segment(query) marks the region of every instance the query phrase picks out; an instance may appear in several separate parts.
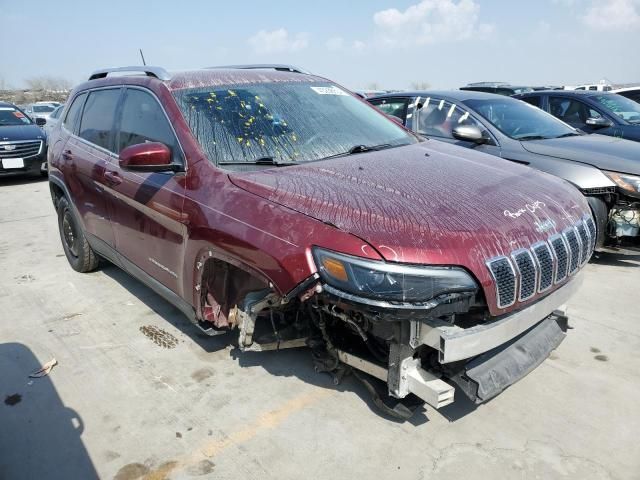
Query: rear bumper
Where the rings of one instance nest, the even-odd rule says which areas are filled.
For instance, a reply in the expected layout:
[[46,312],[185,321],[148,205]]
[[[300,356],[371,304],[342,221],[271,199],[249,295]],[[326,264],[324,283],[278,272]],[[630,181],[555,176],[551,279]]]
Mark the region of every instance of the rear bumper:
[[490,322],[465,329],[453,326],[436,324],[422,321],[412,321],[410,346],[416,348],[421,345],[427,345],[439,351],[439,363],[445,364],[475,357],[505,344],[548,317],[555,311],[560,309],[582,284],[582,277],[579,273],[566,284],[539,301],[522,310],[496,319]]

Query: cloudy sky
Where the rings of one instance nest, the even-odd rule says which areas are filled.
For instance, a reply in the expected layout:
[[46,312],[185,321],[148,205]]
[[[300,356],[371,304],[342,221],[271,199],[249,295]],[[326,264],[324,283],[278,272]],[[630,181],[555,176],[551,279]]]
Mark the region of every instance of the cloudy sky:
[[64,77],[77,84],[97,67],[140,64],[138,48],[142,48],[148,63],[174,70],[235,63],[290,63],[335,80],[351,88],[366,88],[375,84],[385,88],[406,88],[419,81],[437,88],[454,88],[471,81],[497,80],[525,84],[572,84],[594,82],[604,77],[617,83],[640,81],[637,47],[640,43],[640,0],[545,0],[525,1],[487,0],[387,0],[310,2],[287,0],[253,1],[157,0],[150,2],[112,0],[105,2],[62,0],[0,0],[0,83],[21,87],[26,79],[41,75]]

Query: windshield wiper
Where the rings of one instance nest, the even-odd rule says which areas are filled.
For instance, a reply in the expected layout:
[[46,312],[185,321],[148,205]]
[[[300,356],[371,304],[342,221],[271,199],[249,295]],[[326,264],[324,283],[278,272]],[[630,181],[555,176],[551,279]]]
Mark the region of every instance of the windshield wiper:
[[569,132],[552,138],[564,138],[574,136],[581,136],[582,134],[575,132]]
[[348,151],[323,157],[317,160],[323,160],[340,157],[361,153],[373,151],[377,151],[389,148],[403,146],[408,144],[393,145],[386,143],[387,144],[371,145],[367,145],[361,144],[351,147]]
[[549,138],[544,136],[538,135],[531,135],[527,136],[518,137],[515,139],[521,141],[538,140],[547,139]]
[[280,166],[297,165],[298,163],[294,161],[279,161],[271,157],[266,156],[264,157],[260,157],[252,161],[248,161],[244,162],[240,161],[230,162],[219,162],[218,165],[257,165]]

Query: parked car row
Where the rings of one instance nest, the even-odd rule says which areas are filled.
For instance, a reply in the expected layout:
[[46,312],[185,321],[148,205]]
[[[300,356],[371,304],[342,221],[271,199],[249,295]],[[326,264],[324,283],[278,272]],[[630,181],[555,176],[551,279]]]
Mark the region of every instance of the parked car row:
[[[615,137],[640,135],[640,105],[620,96],[605,93],[554,91],[530,92],[515,96],[526,102],[504,96],[460,89],[448,92],[428,91],[395,93],[370,98],[368,101],[418,134],[486,153],[545,171],[568,181],[582,192],[588,201],[597,224],[597,248],[618,244],[621,239],[630,237],[637,240],[640,236],[640,143],[599,135],[587,135],[573,127],[609,128]],[[559,116],[563,122],[544,112],[545,108]],[[532,108],[530,103],[543,108]]]
[[[371,100],[397,121],[393,121],[355,94],[328,80],[291,67],[259,65],[208,69],[170,74],[161,68],[145,66],[98,70],[74,90],[49,138],[50,186],[63,248],[71,267],[82,273],[98,269],[101,258],[113,262],[163,296],[209,336],[235,332],[239,349],[258,351],[309,346],[317,370],[332,374],[336,383],[350,370],[373,393],[375,404],[389,415],[407,419],[416,406],[401,399],[418,398],[437,408],[450,404],[461,393],[478,403],[489,400],[540,364],[565,337],[567,317],[559,310],[580,284],[579,270],[588,262],[601,234],[588,199],[596,195],[616,197],[616,184],[598,169],[569,159],[557,172],[585,172],[582,192],[561,177],[524,166],[537,155],[554,164],[546,144],[533,136],[555,136],[557,142],[583,136],[551,116],[519,100],[476,92],[460,92],[456,95],[397,94]],[[499,159],[502,149],[520,153],[520,162]],[[388,395],[378,395],[373,378],[385,383]]]

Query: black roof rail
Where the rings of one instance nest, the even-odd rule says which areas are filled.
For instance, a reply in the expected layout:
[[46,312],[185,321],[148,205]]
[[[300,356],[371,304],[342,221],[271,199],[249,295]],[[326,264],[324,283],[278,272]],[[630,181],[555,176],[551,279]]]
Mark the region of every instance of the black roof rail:
[[247,64],[245,65],[230,65],[218,66],[206,67],[209,69],[271,69],[279,71],[285,71],[294,73],[307,74],[311,73],[295,66],[286,64]]
[[125,67],[119,67],[100,69],[95,71],[90,75],[89,80],[93,80],[107,77],[109,73],[132,72],[143,73],[147,76],[154,77],[163,81],[167,81],[171,79],[170,75],[164,68],[155,66],[127,66]]

